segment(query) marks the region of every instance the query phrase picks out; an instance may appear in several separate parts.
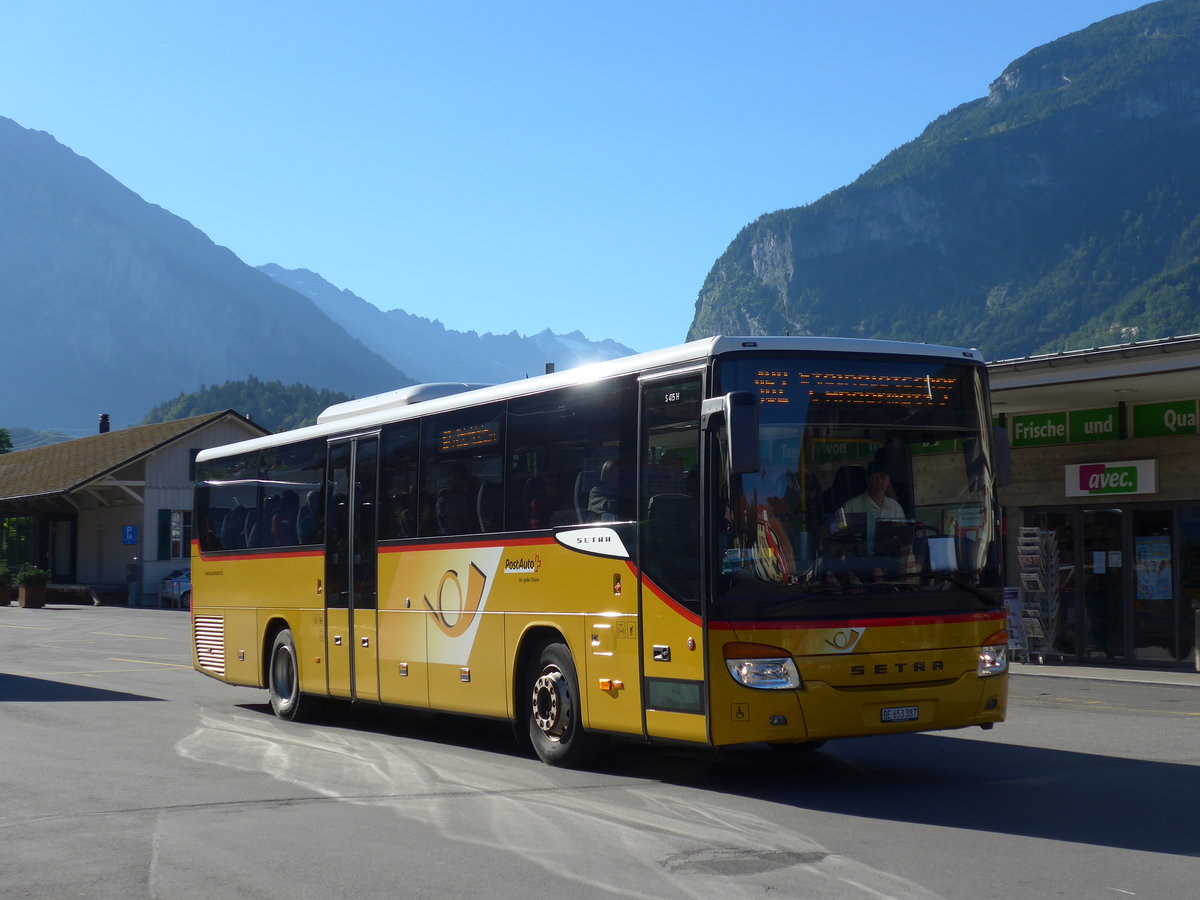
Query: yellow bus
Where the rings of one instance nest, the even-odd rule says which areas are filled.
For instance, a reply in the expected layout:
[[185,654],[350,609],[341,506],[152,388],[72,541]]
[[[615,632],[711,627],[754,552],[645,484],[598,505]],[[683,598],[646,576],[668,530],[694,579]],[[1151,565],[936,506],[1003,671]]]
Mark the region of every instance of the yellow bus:
[[578,765],[609,737],[715,746],[763,742],[782,749],[810,750],[830,738],[991,725],[1004,719],[1007,693],[1006,633],[1000,585],[996,463],[984,363],[976,351],[907,343],[802,337],[719,337],[498,386],[424,385],[332,406],[312,426],[204,451],[198,456],[192,606],[195,669],[229,683],[267,688],[276,715],[300,719],[327,699],[510,719],[547,764]]

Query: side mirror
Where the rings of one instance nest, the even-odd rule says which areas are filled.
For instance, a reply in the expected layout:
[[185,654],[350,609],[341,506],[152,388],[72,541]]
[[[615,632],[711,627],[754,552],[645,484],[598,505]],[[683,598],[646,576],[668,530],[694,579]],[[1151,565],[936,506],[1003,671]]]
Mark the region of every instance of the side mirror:
[[737,391],[703,401],[701,411],[701,426],[706,431],[711,431],[723,422],[726,427],[726,437],[728,444],[726,448],[730,471],[734,474],[756,472],[760,469],[758,401],[755,395],[747,391]]

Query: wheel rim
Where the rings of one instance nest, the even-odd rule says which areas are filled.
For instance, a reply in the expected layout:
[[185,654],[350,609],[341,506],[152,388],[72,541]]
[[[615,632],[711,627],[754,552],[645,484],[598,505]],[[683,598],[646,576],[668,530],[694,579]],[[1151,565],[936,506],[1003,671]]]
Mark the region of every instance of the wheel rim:
[[532,717],[535,725],[547,739],[557,742],[561,741],[566,737],[570,727],[572,713],[569,686],[564,674],[557,666],[550,665],[546,667],[534,683],[532,699]]
[[275,656],[272,668],[272,684],[274,692],[281,705],[286,706],[291,702],[294,692],[295,665],[290,652],[286,647],[280,647]]

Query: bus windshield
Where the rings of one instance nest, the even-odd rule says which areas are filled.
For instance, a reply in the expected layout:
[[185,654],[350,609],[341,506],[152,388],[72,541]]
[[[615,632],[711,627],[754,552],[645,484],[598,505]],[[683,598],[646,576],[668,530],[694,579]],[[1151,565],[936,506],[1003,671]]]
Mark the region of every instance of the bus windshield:
[[999,604],[999,570],[986,397],[980,367],[912,357],[869,358],[774,356],[730,358],[717,363],[718,391],[751,391],[759,400],[761,464],[757,472],[721,476],[713,616],[735,619],[838,614],[890,614],[991,609]]

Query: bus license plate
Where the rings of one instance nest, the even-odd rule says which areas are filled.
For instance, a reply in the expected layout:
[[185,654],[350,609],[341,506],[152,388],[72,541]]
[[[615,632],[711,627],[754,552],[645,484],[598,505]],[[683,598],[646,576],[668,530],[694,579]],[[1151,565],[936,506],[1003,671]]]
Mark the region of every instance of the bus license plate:
[[916,721],[919,717],[919,708],[915,706],[901,707],[883,708],[880,713],[882,722],[901,722]]

